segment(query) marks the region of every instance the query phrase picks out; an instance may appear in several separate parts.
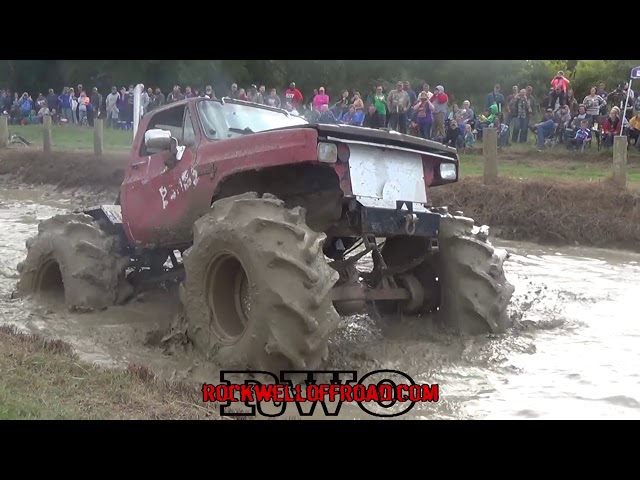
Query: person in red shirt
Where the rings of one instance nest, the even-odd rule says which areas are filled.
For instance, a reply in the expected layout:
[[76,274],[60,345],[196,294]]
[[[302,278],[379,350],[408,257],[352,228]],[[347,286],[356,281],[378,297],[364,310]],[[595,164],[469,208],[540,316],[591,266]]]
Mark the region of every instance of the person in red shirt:
[[620,135],[622,124],[619,107],[615,107],[611,109],[611,110],[608,118],[604,121],[602,128],[604,130],[602,131],[603,139],[602,140],[604,147],[612,147],[613,143],[614,137]]
[[303,97],[300,91],[296,88],[296,84],[293,82],[291,82],[289,88],[285,93],[285,103],[290,102],[294,109],[298,110],[303,101]]

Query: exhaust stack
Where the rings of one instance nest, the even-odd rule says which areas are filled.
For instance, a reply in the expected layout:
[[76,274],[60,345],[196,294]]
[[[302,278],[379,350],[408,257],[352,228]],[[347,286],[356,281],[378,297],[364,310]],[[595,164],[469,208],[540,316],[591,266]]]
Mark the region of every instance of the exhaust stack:
[[133,124],[133,134],[134,140],[136,136],[140,118],[141,118],[143,113],[142,110],[141,98],[144,87],[144,84],[137,84],[134,89]]

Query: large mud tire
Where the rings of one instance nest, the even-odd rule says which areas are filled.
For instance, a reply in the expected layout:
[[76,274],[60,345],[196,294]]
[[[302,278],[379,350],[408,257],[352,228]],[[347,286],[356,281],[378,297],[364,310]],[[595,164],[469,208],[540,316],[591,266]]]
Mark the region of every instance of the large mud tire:
[[[339,325],[339,316],[332,303],[330,293],[339,276],[327,263],[322,252],[326,235],[312,231],[305,222],[305,209],[298,207],[287,209],[282,201],[272,196],[249,193],[219,200],[212,205],[211,212],[195,222],[193,245],[183,255],[186,277],[180,292],[186,315],[187,333],[196,348],[224,368],[255,368],[275,372],[284,369],[316,369],[328,355],[328,339]],[[224,282],[218,284],[214,279],[222,258],[233,259],[228,262],[239,262],[242,277],[246,276],[249,311],[236,314],[242,301],[230,298],[241,294],[243,280],[238,280],[237,289],[226,298],[213,299],[216,284],[220,293],[227,289]],[[221,327],[221,321],[238,317],[243,325],[228,336],[229,329]],[[234,314],[229,310],[231,302],[235,304]],[[228,278],[227,284],[234,284],[234,278]]]
[[125,271],[130,259],[120,253],[118,238],[104,232],[92,217],[84,214],[62,214],[43,221],[38,225],[38,234],[26,241],[27,257],[17,267],[20,274],[16,294],[21,297],[32,295],[47,297],[51,299],[64,300],[65,304],[72,307],[102,308],[118,304],[127,299],[133,290],[125,278]]
[[[443,324],[462,334],[473,335],[491,333],[502,333],[512,325],[507,310],[514,288],[506,278],[503,266],[507,256],[506,251],[494,248],[481,231],[476,231],[473,220],[463,217],[447,215],[442,218],[439,239],[439,250],[410,272],[420,280],[425,289],[425,302],[422,311],[427,312],[437,309],[437,315]],[[396,237],[388,240],[382,250],[383,257],[389,267],[401,265],[417,258],[424,254],[428,247],[427,240],[414,237]],[[429,290],[437,292],[435,297]]]
[[503,333],[512,325],[507,309],[515,289],[507,280],[504,270],[504,262],[508,256],[506,250],[494,248],[487,238],[488,233],[474,227],[474,221],[466,217],[447,215],[442,218],[439,237],[439,251],[436,257],[436,269],[441,287],[441,303],[438,314],[442,322],[461,334],[476,335],[490,333]]

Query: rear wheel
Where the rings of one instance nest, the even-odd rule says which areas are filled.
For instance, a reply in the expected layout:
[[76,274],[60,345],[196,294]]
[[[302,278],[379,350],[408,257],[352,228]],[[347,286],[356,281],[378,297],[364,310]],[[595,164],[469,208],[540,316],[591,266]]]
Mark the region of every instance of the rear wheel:
[[133,290],[125,278],[125,272],[130,260],[119,252],[118,238],[107,234],[102,230],[92,217],[84,214],[67,214],[55,216],[40,223],[38,227],[38,234],[27,241],[27,257],[18,266],[20,277],[17,288],[17,296],[35,295],[42,298],[71,306],[101,308],[120,303],[128,298]]
[[310,369],[318,367],[328,355],[328,339],[338,326],[339,318],[329,295],[339,276],[326,262],[322,251],[325,235],[311,230],[305,222],[305,210],[299,207],[287,209],[282,201],[270,195],[261,197],[250,193],[219,200],[213,204],[211,212],[195,222],[193,246],[183,255],[186,278],[181,290],[181,298],[185,307],[188,334],[195,346],[226,368],[257,368],[274,372],[285,369]]

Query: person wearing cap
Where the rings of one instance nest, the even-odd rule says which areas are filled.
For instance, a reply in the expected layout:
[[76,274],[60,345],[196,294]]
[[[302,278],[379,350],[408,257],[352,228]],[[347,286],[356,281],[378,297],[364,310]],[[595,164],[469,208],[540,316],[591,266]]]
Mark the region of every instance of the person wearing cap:
[[318,94],[313,97],[312,103],[315,110],[322,111],[322,105],[329,105],[330,98],[325,92],[325,87],[319,87]]
[[433,105],[433,130],[432,137],[437,138],[435,139],[446,137],[445,124],[445,120],[447,112],[448,96],[444,91],[444,87],[442,85],[438,85],[435,89],[434,95],[431,97],[430,101]]
[[262,104],[264,103],[264,99],[263,95],[259,92],[256,85],[252,84],[249,90],[248,97],[248,99],[250,102]]

